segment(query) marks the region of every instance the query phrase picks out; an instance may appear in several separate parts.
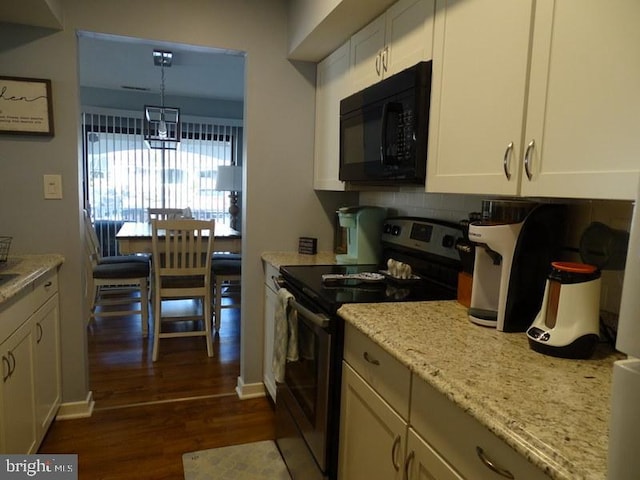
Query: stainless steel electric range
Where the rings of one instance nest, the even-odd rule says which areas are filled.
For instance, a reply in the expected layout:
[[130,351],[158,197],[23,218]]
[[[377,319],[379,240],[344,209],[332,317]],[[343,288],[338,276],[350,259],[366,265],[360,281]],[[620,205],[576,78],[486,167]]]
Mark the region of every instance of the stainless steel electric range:
[[[379,265],[338,265],[284,266],[280,268],[282,288],[286,288],[293,296],[288,305],[297,311],[298,325],[297,334],[298,360],[286,362],[284,382],[277,385],[276,418],[277,445],[294,480],[337,479],[341,373],[344,337],[344,321],[336,314],[341,305],[348,303],[369,303],[442,300],[456,298],[458,273],[461,269],[460,257],[455,245],[463,240],[463,229],[456,223],[413,217],[386,218],[381,239],[383,249],[382,260]],[[389,259],[410,265],[412,272],[408,278],[394,278],[388,267]]]

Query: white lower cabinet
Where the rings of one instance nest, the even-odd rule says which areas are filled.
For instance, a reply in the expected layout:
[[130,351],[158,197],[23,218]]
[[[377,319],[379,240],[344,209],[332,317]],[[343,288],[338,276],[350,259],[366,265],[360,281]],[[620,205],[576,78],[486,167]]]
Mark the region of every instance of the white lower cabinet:
[[6,304],[0,304],[0,356],[2,363],[2,383],[0,387],[0,453],[21,454],[35,453],[56,413],[61,401],[60,349],[59,344],[59,307],[57,289],[57,273],[53,271],[36,281]]
[[264,327],[263,364],[263,381],[266,390],[272,399],[276,401],[276,384],[272,364],[274,341],[275,313],[278,297],[274,284],[273,277],[277,277],[279,273],[278,269],[269,263],[264,262]]
[[428,383],[414,375],[411,396],[411,425],[431,446],[436,452],[459,472],[462,478],[477,480],[494,480],[502,478],[509,478],[517,480],[548,480],[548,476],[541,470],[532,464],[470,415],[466,413]]
[[57,293],[34,315],[33,332],[35,344],[34,354],[35,358],[34,368],[36,389],[36,400],[35,404],[36,420],[36,428],[44,435],[54,418],[61,401],[61,376],[59,330],[59,304]]
[[546,475],[428,383],[411,373],[409,369],[348,323],[345,328],[345,347],[343,369],[338,480],[419,480],[496,480],[502,478],[520,480],[549,480]]
[[407,443],[407,451],[404,468],[405,473],[404,480],[461,480],[463,479],[450,464],[445,461],[433,448],[430,444],[425,441],[413,428],[409,428]]
[[402,479],[402,466],[406,440],[407,422],[394,411],[385,400],[372,389],[345,361],[343,367],[341,419],[338,479],[351,480]]
[[1,408],[0,412],[2,440],[0,451],[4,453],[33,453],[36,445],[36,426],[34,413],[35,407],[35,389],[33,363],[33,330],[30,322],[25,322],[21,327],[1,344],[3,382],[1,389]]

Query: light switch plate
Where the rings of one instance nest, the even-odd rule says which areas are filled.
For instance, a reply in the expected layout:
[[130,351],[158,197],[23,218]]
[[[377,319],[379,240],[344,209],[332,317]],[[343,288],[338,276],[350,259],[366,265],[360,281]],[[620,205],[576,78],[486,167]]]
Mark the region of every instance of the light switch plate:
[[53,174],[44,174],[44,199],[63,199],[62,190],[62,180],[61,175]]

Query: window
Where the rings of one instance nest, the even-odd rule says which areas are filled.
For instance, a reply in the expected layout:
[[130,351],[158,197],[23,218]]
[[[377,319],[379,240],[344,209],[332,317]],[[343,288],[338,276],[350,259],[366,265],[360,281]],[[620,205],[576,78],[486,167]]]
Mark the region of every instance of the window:
[[237,121],[210,123],[189,122],[182,125],[182,137],[178,150],[153,150],[146,147],[142,137],[142,117],[84,113],[83,117],[84,137],[84,165],[85,201],[91,212],[92,220],[97,224],[115,224],[113,236],[123,221],[146,221],[148,207],[177,208],[190,208],[195,218],[204,219],[214,218],[220,222],[229,224],[229,193],[215,190],[218,165],[237,164],[241,142],[242,128]]

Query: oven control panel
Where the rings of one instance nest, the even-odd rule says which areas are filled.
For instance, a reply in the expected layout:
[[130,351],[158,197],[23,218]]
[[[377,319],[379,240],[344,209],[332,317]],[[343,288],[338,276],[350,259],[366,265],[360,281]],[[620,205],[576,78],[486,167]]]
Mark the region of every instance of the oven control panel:
[[459,254],[455,248],[457,241],[462,238],[463,234],[461,229],[457,224],[440,220],[414,217],[392,217],[385,220],[381,240],[385,243],[435,255],[446,257],[455,260],[459,260]]

